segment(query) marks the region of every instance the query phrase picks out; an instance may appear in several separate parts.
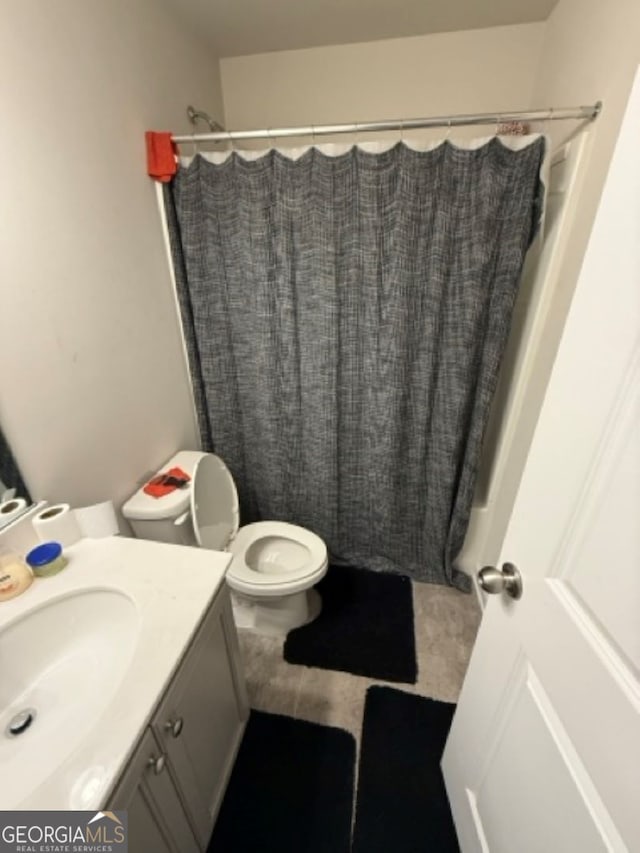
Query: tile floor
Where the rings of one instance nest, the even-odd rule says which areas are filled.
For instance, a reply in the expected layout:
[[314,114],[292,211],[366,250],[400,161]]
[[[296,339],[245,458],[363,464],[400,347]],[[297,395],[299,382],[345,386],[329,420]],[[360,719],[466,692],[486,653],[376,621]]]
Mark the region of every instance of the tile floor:
[[[289,664],[282,657],[283,638],[261,637],[246,631],[240,631],[240,643],[244,659],[250,703],[255,709],[294,717],[345,729],[353,734],[359,749],[360,734],[366,691],[370,685],[384,682],[346,673]],[[459,694],[480,619],[480,610],[474,595],[467,595],[450,588],[414,582],[413,592],[418,678],[416,685],[393,683],[393,687],[444,701],[455,702]]]

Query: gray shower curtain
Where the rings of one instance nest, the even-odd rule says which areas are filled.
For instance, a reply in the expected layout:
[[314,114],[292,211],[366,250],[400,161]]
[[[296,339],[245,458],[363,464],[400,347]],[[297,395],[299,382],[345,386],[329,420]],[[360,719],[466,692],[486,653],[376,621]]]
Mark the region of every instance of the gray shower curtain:
[[357,148],[334,158],[313,147],[295,161],[274,150],[252,161],[235,154],[217,166],[199,156],[177,174],[165,195],[183,321],[203,442],[226,461],[238,486],[244,523],[260,519],[286,520],[312,529],[324,539],[335,561],[468,589],[469,579],[454,567],[468,523],[482,439],[524,258],[539,219],[542,191],[539,175],[545,147],[542,138],[516,151],[495,139],[475,149],[461,149],[447,143],[428,151],[416,151],[402,144],[376,155]]
[[[19,468],[16,460],[1,428],[0,429],[0,483],[9,488],[15,488],[17,497],[23,497],[29,502],[32,500]],[[0,487],[0,497],[3,490]]]

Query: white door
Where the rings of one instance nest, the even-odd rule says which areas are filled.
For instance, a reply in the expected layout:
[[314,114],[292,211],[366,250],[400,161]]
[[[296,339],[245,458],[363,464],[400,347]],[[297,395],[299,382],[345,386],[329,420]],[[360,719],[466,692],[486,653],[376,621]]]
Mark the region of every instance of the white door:
[[590,853],[597,850],[640,851],[640,78],[638,74],[615,151],[574,298],[502,550],[501,561],[515,563],[523,579],[523,597],[514,601],[505,592],[490,596],[443,757],[443,770],[462,850],[505,853]]

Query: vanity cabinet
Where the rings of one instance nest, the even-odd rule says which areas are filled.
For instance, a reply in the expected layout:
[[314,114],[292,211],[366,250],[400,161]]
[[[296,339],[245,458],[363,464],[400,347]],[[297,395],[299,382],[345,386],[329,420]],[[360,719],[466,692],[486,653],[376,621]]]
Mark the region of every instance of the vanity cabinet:
[[228,589],[224,586],[216,596],[155,712],[129,765],[109,801],[111,809],[128,809],[130,853],[165,853],[195,853],[206,849],[242,736],[249,711],[236,630],[234,625]]

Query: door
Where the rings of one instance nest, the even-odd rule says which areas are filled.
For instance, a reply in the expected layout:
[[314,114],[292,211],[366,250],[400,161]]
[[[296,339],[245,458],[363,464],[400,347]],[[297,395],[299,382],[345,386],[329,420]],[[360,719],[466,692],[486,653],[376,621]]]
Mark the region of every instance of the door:
[[514,562],[522,574],[523,593],[517,601],[504,592],[489,598],[443,758],[443,770],[462,850],[508,853],[581,853],[640,850],[640,273],[640,74],[629,102],[586,253],[583,266],[502,549],[501,562]]
[[203,850],[207,846],[226,787],[249,713],[248,704],[240,662],[240,654],[228,590],[225,585],[218,594],[184,660],[176,677],[152,722],[152,727],[168,758],[169,766]]
[[199,853],[200,849],[196,841],[166,766],[166,758],[158,747],[151,731],[147,730],[121,781],[111,798],[109,808],[116,810],[123,809],[128,811],[128,846],[131,853]]

